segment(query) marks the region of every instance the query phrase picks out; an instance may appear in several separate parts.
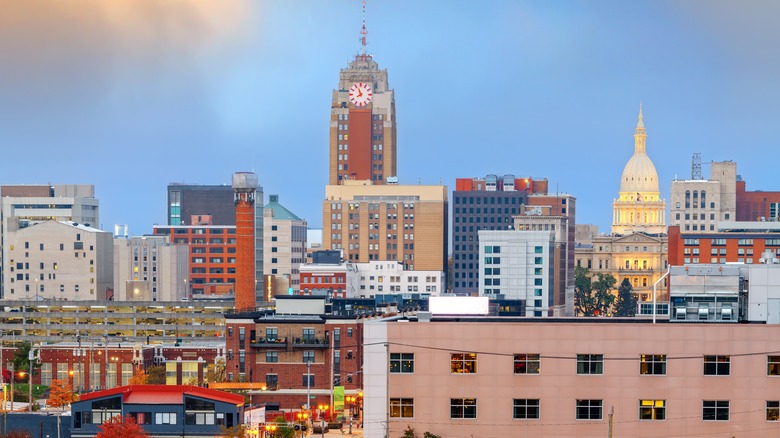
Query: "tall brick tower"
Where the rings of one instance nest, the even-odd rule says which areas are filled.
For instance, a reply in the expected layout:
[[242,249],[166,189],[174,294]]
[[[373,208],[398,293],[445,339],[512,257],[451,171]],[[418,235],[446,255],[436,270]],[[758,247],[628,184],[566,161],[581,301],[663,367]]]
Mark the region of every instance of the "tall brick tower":
[[237,246],[236,263],[235,308],[239,310],[252,310],[256,307],[255,244],[255,196],[258,185],[258,179],[256,174],[252,172],[238,172],[233,174],[232,181],[236,213],[236,242]]
[[370,180],[375,184],[383,184],[390,178],[397,176],[396,161],[396,124],[394,91],[389,88],[387,70],[381,70],[366,49],[365,1],[363,3],[363,24],[361,30],[361,49],[347,68],[340,71],[338,88],[333,90],[330,130],[329,177],[329,185],[339,185],[344,180]]

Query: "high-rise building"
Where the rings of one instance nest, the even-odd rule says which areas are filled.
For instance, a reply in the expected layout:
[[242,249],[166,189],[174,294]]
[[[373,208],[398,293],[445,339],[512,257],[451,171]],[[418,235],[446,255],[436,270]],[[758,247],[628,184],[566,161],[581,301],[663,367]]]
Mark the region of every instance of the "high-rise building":
[[710,179],[673,180],[671,187],[671,200],[670,225],[679,227],[686,232],[712,232],[716,230],[720,221],[735,219],[737,207],[737,182],[736,163],[732,161],[710,163]]
[[476,294],[480,289],[479,262],[478,256],[479,246],[478,231],[483,230],[506,230],[513,226],[513,216],[520,214],[529,194],[547,194],[548,181],[546,179],[536,180],[532,178],[517,178],[513,175],[488,175],[484,178],[456,178],[456,188],[453,192],[453,230],[452,235],[453,253],[453,293],[461,293]]
[[448,213],[447,186],[401,185],[394,184],[374,185],[369,181],[355,181],[347,180],[338,185],[326,185],[326,198],[323,202],[324,249],[343,251],[346,262],[402,261],[406,270],[447,271],[447,241]]
[[634,232],[643,232],[649,234],[666,233],[666,223],[665,219],[666,207],[665,201],[660,198],[658,176],[654,164],[647,154],[646,149],[646,141],[647,135],[643,120],[641,105],[634,136],[635,142],[634,153],[625,166],[622,174],[619,194],[619,198],[614,200],[613,209],[612,234],[626,234]]
[[367,54],[365,38],[366,30],[364,19],[362,30],[362,43],[361,50],[347,68],[340,71],[338,88],[333,90],[330,126],[329,185],[341,184],[345,180],[370,180],[377,185],[385,183],[389,178],[393,179],[397,176],[396,165],[397,156],[396,147],[396,121],[394,91],[389,87],[387,70],[381,70],[371,54]]
[[5,289],[10,280],[6,277],[7,268],[5,264],[9,257],[9,244],[5,236],[10,232],[14,232],[40,222],[49,221],[68,221],[94,228],[99,226],[99,203],[95,196],[94,186],[69,184],[67,185],[8,185],[0,186],[0,215],[1,219],[0,230],[0,298],[6,298]]
[[[279,293],[287,293],[291,288],[294,292],[300,290],[300,266],[305,263],[307,240],[307,221],[299,217],[279,203],[279,195],[269,195],[269,202],[264,208],[264,243],[266,247],[264,251],[265,258],[264,265],[267,269],[266,276],[266,282],[271,281],[270,293],[275,294]],[[269,290],[268,283],[264,292],[267,298]]]
[[113,301],[178,301],[184,298],[191,298],[190,287],[188,280],[189,253],[187,245],[175,245],[171,243],[170,236],[145,236],[141,237],[119,238],[113,240],[114,262],[114,280]]

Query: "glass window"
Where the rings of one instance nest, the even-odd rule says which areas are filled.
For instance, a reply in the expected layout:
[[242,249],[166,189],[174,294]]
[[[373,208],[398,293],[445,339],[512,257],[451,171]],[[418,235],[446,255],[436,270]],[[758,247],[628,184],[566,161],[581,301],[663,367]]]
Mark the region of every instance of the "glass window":
[[581,420],[598,420],[602,419],[602,400],[592,400],[578,399],[576,402],[576,419]]
[[514,354],[514,374],[540,374],[540,354]]
[[451,403],[450,407],[451,411],[450,416],[451,419],[458,419],[477,418],[477,404],[476,399],[472,398],[470,399],[451,399]]
[[703,400],[703,414],[702,419],[705,421],[729,421],[729,401],[719,400]]
[[577,354],[577,374],[603,374],[603,355],[599,354]]
[[390,418],[414,418],[414,400],[411,398],[390,398]]
[[707,356],[704,356],[704,375],[730,375],[730,356],[722,356],[711,355]]
[[540,419],[540,399],[513,399],[513,419]]
[[665,420],[665,400],[639,400],[639,420]]
[[780,375],[780,356],[767,356],[767,375],[776,376]]
[[414,353],[390,353],[390,373],[414,373]]
[[666,355],[640,355],[640,374],[645,375],[666,375]]
[[780,421],[780,401],[766,401],[766,421]]
[[477,373],[477,353],[451,353],[451,373]]

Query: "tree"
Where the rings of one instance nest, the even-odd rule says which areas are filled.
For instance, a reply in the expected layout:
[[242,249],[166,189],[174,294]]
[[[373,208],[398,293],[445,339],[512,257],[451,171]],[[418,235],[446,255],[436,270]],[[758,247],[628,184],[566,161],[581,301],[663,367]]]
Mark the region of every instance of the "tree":
[[596,308],[595,303],[595,299],[592,295],[592,282],[589,269],[578,266],[575,269],[575,311],[576,315],[580,315],[588,317],[593,316]]
[[416,433],[414,429],[409,425],[407,425],[407,427],[404,431],[404,433],[403,438],[416,438]]
[[148,383],[148,376],[146,372],[143,368],[138,368],[134,375],[129,379],[128,384],[131,385],[143,385]]
[[235,425],[237,426],[230,427],[220,426],[220,438],[243,438],[247,435],[246,426],[244,425]]
[[615,296],[612,292],[617,281],[611,274],[596,273],[596,278],[593,282],[592,286],[594,293],[594,297],[596,301],[596,315],[601,316],[608,316],[611,312],[615,300]]
[[618,294],[615,306],[615,316],[626,317],[633,317],[636,315],[637,305],[637,297],[633,292],[633,288],[628,278],[624,278],[618,290]]
[[276,431],[271,435],[275,438],[295,438],[295,432],[293,428],[288,425],[286,420],[284,416],[277,416],[274,421],[277,427]]
[[70,383],[62,380],[53,379],[49,391],[49,397],[47,401],[47,405],[52,407],[59,408],[70,405],[77,398]]
[[424,438],[442,438],[438,435],[436,435],[430,432],[426,431],[424,434]]
[[155,366],[149,367],[148,372],[147,370],[148,375],[146,384],[166,384],[166,371],[165,366],[159,365]]
[[148,438],[149,436],[140,425],[137,424],[136,420],[132,416],[128,415],[123,418],[121,416],[117,415],[104,422],[99,428],[101,431],[94,438]]
[[216,360],[215,364],[208,365],[207,370],[207,382],[212,383],[210,382],[220,383],[225,382],[226,378],[226,366],[225,359],[220,357]]

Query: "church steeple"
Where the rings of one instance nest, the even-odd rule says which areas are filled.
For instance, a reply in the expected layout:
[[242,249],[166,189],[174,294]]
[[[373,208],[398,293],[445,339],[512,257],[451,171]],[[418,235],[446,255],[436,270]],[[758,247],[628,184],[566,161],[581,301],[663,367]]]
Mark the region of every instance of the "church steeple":
[[646,154],[646,136],[647,138],[645,127],[643,121],[642,105],[640,102],[640,107],[637,126],[635,130],[634,139],[635,137],[635,154],[639,153]]

